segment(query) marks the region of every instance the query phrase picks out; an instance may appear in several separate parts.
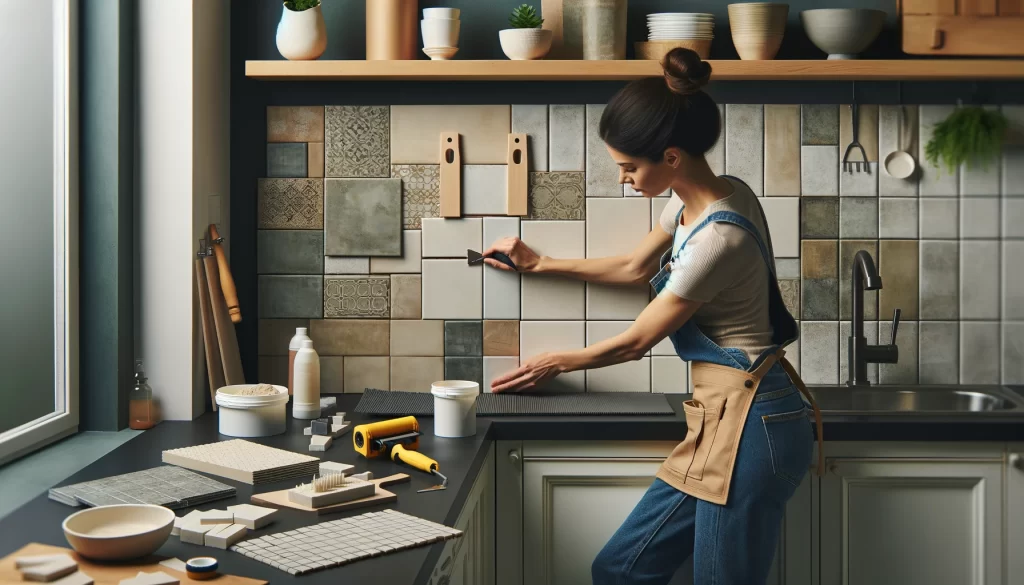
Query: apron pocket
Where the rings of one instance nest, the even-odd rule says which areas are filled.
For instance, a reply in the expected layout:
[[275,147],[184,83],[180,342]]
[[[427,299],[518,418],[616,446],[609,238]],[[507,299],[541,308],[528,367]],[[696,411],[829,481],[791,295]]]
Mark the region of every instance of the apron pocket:
[[[687,438],[683,441],[692,445],[692,456],[686,467],[685,475],[697,480],[701,480],[711,452],[717,432],[723,404],[713,404],[708,407],[694,400],[683,402],[684,413],[688,427]],[[695,434],[691,437],[690,428],[696,428]]]
[[795,486],[799,485],[808,469],[813,453],[813,437],[807,409],[803,408],[792,412],[763,415],[762,419],[768,443],[773,470],[775,476]]

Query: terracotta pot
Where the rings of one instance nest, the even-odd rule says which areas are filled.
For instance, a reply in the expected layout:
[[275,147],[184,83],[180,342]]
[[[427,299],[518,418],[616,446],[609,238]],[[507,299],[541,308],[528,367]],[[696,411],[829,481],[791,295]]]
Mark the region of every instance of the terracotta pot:
[[417,58],[418,42],[417,22],[418,0],[366,0],[366,60],[412,60]]
[[276,38],[276,45],[281,55],[289,60],[314,60],[321,56],[326,48],[327,40],[326,29],[320,5],[303,11],[293,11],[284,6],[282,8],[282,16],[277,29]]

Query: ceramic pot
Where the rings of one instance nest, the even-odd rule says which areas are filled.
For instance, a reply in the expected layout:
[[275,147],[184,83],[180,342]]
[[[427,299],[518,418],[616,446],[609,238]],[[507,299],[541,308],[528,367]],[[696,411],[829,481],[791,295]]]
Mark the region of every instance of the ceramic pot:
[[627,0],[577,0],[581,6],[582,52],[584,60],[625,60],[626,47]]
[[879,36],[885,21],[886,15],[884,11],[868,9],[815,9],[801,11],[801,19],[807,35],[816,46],[828,54],[828,59],[856,59],[858,54],[866,49]]
[[783,3],[759,3],[750,3],[728,4],[730,30],[734,45],[741,60],[773,60],[781,46],[784,35],[789,6]]
[[282,16],[277,29],[276,38],[277,47],[281,55],[288,60],[313,60],[319,58],[323,53],[327,44],[327,33],[320,6],[301,11],[293,11],[284,6],[282,8]]
[[428,48],[457,47],[460,30],[460,21],[456,19],[438,18],[420,20],[420,25],[424,48]]
[[553,34],[552,30],[536,28],[523,28],[519,29],[506,29],[499,31],[499,39],[502,50],[510,60],[531,60],[544,58],[551,49]]
[[417,37],[416,30],[418,7],[418,0],[366,0],[366,60],[412,60],[417,58]]

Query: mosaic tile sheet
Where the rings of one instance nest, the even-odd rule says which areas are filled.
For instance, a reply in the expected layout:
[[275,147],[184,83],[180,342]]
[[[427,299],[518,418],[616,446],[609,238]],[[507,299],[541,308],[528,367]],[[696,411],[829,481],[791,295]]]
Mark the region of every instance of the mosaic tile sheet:
[[326,106],[326,177],[387,177],[390,160],[390,123],[388,106]]
[[440,190],[439,165],[391,165],[391,177],[402,179],[403,229],[421,229],[423,218],[435,218],[440,217]]
[[146,504],[163,506],[173,510],[197,505],[220,499],[233,497],[237,491],[233,487],[184,469],[172,466],[162,466],[141,471],[50,489],[48,494],[49,498],[70,506],[95,506],[121,504]]
[[324,318],[388,318],[390,314],[390,292],[391,280],[386,276],[381,277],[351,277],[325,278],[324,291]]

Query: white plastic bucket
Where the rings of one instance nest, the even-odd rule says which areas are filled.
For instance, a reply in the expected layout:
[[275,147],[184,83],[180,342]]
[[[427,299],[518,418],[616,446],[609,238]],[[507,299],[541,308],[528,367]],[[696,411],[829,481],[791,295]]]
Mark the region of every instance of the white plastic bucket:
[[434,396],[434,435],[441,437],[447,437],[451,438],[472,436],[476,434],[476,401],[479,394],[479,384],[471,381],[451,380],[432,383],[431,392]]
[[253,388],[253,383],[221,387],[216,394],[216,402],[218,406],[220,434],[233,437],[261,437],[282,434],[286,429],[286,405],[289,399],[287,387],[275,385],[276,394],[260,396],[240,395],[243,390]]

